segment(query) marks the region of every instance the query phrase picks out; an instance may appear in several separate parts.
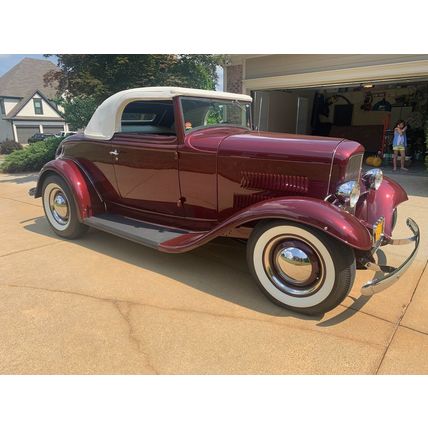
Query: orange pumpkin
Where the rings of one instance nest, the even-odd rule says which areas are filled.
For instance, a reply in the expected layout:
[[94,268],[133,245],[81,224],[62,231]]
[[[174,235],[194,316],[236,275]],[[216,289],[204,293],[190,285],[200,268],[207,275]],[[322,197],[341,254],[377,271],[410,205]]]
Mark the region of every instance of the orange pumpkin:
[[373,164],[374,156],[368,156],[366,159],[366,164],[370,166],[374,165]]
[[379,157],[377,156],[372,159],[372,163],[371,163],[374,167],[378,167],[381,166],[382,162],[382,159]]

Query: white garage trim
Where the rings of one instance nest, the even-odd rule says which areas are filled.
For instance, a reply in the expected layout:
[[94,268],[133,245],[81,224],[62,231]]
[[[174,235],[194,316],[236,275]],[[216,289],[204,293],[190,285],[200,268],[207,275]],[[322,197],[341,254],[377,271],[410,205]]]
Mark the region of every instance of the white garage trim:
[[366,83],[416,78],[428,78],[428,60],[415,61],[360,67],[296,74],[243,80],[243,93],[252,90],[306,88],[313,87],[342,85],[360,83]]
[[16,125],[15,123],[12,124],[14,139],[17,143],[18,141],[17,130]]

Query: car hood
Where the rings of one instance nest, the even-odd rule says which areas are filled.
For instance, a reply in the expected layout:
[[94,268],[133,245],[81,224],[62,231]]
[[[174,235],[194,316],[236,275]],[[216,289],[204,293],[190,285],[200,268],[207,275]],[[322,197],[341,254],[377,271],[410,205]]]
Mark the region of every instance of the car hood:
[[330,162],[335,150],[344,138],[332,138],[302,135],[279,133],[250,131],[246,132],[234,133],[223,138],[218,148],[219,156],[244,156],[268,159],[289,159],[295,161],[306,161],[310,158],[311,162]]

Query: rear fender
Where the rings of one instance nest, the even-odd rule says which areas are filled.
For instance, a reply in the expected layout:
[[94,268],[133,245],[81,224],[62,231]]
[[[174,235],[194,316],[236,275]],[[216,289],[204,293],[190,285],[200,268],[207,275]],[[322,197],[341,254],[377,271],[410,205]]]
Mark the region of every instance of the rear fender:
[[103,204],[93,186],[85,176],[84,172],[70,159],[56,159],[45,164],[39,175],[35,195],[36,199],[37,198],[42,196],[42,191],[43,183],[47,176],[54,174],[57,174],[65,180],[72,192],[76,205],[80,222],[96,213],[104,210]]
[[190,233],[161,244],[161,250],[169,252],[179,252],[191,250],[241,225],[254,221],[276,219],[282,219],[310,226],[320,230],[357,250],[369,250],[372,246],[372,238],[367,228],[353,215],[327,202],[306,197],[291,197],[287,198],[279,198],[259,203],[240,211],[207,233]]

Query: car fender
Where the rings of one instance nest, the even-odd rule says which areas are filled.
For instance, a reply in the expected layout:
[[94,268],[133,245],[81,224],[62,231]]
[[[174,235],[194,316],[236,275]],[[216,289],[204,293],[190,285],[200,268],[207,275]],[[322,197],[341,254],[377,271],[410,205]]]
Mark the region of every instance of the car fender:
[[82,221],[86,218],[91,216],[101,208],[102,204],[99,195],[95,192],[93,187],[85,176],[85,174],[74,161],[70,159],[59,158],[46,163],[40,172],[35,193],[36,198],[42,196],[42,190],[43,182],[48,175],[52,174],[56,174],[62,177],[68,185],[72,192],[77,209],[79,220]]
[[299,223],[316,228],[346,244],[358,250],[369,250],[372,246],[372,239],[368,230],[354,215],[327,202],[307,197],[286,197],[277,198],[255,204],[240,211],[208,232],[189,233],[161,244],[161,250],[169,252],[180,252],[197,247],[237,227],[250,222],[263,220],[278,219]]
[[384,177],[381,185],[378,190],[370,189],[365,198],[359,206],[357,206],[356,216],[364,221],[370,228],[380,217],[384,217],[384,234],[390,237],[392,233],[393,223],[393,214],[394,210],[400,203],[405,202],[408,198],[406,191],[396,182],[388,177]]

